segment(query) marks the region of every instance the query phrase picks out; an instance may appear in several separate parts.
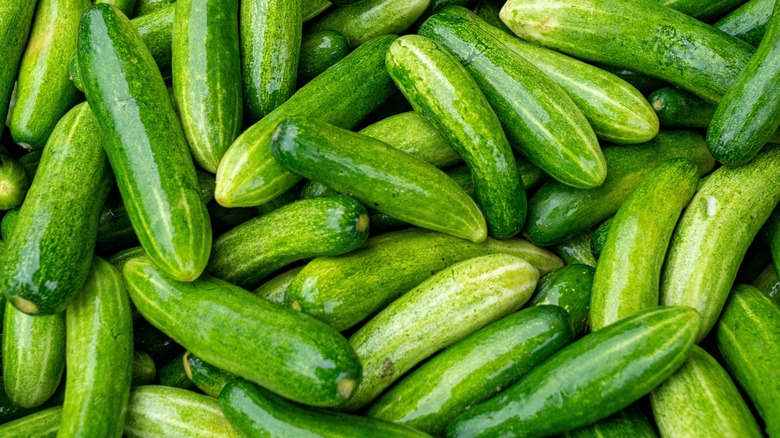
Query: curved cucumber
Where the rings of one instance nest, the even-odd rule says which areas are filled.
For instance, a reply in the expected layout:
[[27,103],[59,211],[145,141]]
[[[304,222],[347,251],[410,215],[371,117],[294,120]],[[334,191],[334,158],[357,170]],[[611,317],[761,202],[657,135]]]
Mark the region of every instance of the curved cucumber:
[[311,28],[312,32],[328,30],[336,31],[344,35],[353,47],[358,46],[377,36],[389,34],[402,34],[422,16],[431,0],[365,0],[348,6],[337,8],[316,22]]
[[186,352],[182,359],[187,378],[193,382],[197,388],[207,395],[218,398],[222,390],[231,382],[237,379],[235,375],[209,364],[190,352]]
[[590,300],[593,280],[595,271],[593,267],[580,264],[573,264],[561,268],[545,276],[540,280],[535,295],[529,300],[528,306],[559,306],[567,311],[572,328],[573,335],[577,337],[583,334],[588,324]]
[[558,244],[553,247],[555,253],[559,255],[566,265],[580,264],[590,266],[595,268],[597,265],[597,261],[591,249],[592,245],[592,239],[593,231],[587,230]]
[[44,410],[56,406],[61,406],[64,398],[64,383],[61,384],[52,396],[44,403],[33,408],[27,409],[14,404],[8,397],[5,392],[3,380],[4,379],[0,378],[0,425],[6,424],[12,421]]
[[27,438],[31,437],[42,438],[57,438],[59,427],[62,415],[62,408],[58,406],[49,408],[45,410],[31,414],[25,417],[0,425],[0,435],[6,438]]
[[751,0],[744,4],[713,24],[713,26],[754,46],[758,46],[763,38],[768,24],[772,16],[775,3],[775,0]]
[[13,91],[21,58],[27,46],[28,38],[36,6],[37,0],[33,1],[17,1],[5,2],[0,5],[0,45],[3,49],[0,58],[3,67],[0,71],[0,123],[4,126],[7,119],[7,114]]
[[0,210],[7,210],[12,209],[20,205],[24,199],[30,185],[30,180],[22,164],[11,156],[6,149],[0,146]]
[[642,411],[635,404],[609,417],[586,426],[563,433],[561,438],[591,438],[614,437],[649,438],[657,438],[658,436],[653,426]]
[[286,291],[297,275],[303,269],[303,265],[299,267],[292,268],[272,278],[261,285],[253,291],[254,294],[271,302],[279,304],[284,304],[285,300]]
[[745,0],[715,0],[704,2],[697,0],[655,0],[665,6],[678,11],[695,18],[704,22],[708,22],[723,15],[741,4]]
[[297,73],[297,83],[299,87],[307,83],[336,63],[347,55],[350,50],[349,44],[345,37],[339,33],[334,31],[322,31],[303,36],[300,49]]
[[591,245],[591,250],[594,257],[598,259],[600,256],[604,248],[614,216],[601,223],[594,231],[592,236]]
[[149,354],[139,350],[134,350],[132,364],[131,383],[131,387],[150,384],[156,380],[157,373],[157,369],[154,361]]

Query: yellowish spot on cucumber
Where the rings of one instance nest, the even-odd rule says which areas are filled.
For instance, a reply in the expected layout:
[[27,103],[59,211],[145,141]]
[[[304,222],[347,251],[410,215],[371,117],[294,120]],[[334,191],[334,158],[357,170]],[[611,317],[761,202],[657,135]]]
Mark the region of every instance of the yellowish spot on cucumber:
[[188,379],[191,381],[193,380],[193,377],[191,368],[188,362],[188,357],[192,354],[190,353],[192,352],[188,351],[183,355],[182,359],[185,373]]
[[358,231],[362,232],[366,230],[368,228],[369,224],[369,218],[367,214],[361,214],[358,219]]
[[291,308],[294,310],[301,311],[301,306],[297,300],[291,300],[290,304],[290,308]]
[[38,306],[30,301],[17,296],[18,297],[14,297],[13,302],[14,306],[21,311],[27,314],[33,315],[39,313],[39,309]]
[[659,99],[654,99],[651,104],[654,109],[654,110],[659,111],[663,109],[663,102]]
[[340,396],[346,400],[349,399],[355,388],[357,384],[355,379],[344,378],[340,380],[337,384],[337,390]]

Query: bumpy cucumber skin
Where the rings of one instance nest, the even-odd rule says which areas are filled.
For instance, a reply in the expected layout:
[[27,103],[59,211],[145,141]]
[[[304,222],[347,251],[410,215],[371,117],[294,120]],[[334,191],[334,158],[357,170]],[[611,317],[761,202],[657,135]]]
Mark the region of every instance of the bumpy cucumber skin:
[[62,407],[58,406],[49,408],[45,410],[31,414],[25,417],[0,425],[0,434],[5,438],[27,438],[31,437],[42,438],[56,438],[58,433],[60,423],[62,414]]
[[5,124],[12,93],[17,76],[19,64],[26,47],[36,5],[37,1],[15,1],[3,2],[0,7],[0,47],[3,47],[1,60],[3,67],[0,71],[0,123]]
[[593,267],[581,264],[573,264],[561,268],[545,276],[540,280],[535,294],[529,302],[527,306],[559,306],[567,311],[574,336],[578,337],[584,333],[588,324],[590,300],[593,280],[595,272]]
[[718,102],[744,68],[752,55],[753,49],[749,44],[688,16],[651,1],[627,2],[620,0],[509,0],[501,12],[501,18],[513,32],[524,39],[552,48],[582,59],[629,69],[662,79],[687,90],[711,102]]
[[136,0],[95,0],[95,4],[99,4],[104,3],[114,5],[126,15],[130,18],[133,17],[133,13],[135,6]]
[[282,167],[273,156],[271,150],[271,137],[279,122],[292,115],[311,116],[346,129],[352,129],[367,115],[394,92],[395,88],[384,66],[385,54],[388,48],[397,37],[392,35],[384,35],[364,44],[296,92],[292,97],[270,114],[243,132],[228,150],[219,165],[215,198],[221,205],[228,207],[257,206],[272,200],[297,184],[301,178]]
[[590,307],[590,331],[599,330],[642,309],[658,305],[661,270],[671,237],[682,211],[695,194],[699,180],[698,168],[692,161],[685,159],[673,159],[661,163],[646,176],[623,203],[613,219],[594,276]]
[[188,378],[204,393],[212,397],[218,398],[222,390],[232,381],[238,379],[235,375],[205,362],[197,356],[188,351],[183,357],[183,365]]
[[698,346],[694,346],[688,359],[672,376],[652,392],[650,398],[656,423],[662,436],[689,437],[709,436],[759,438],[763,435],[739,391],[727,373],[715,359]]
[[0,266],[0,283],[6,298],[24,312],[32,314],[54,314],[62,311],[76,296],[87,277],[92,259],[99,215],[111,185],[111,171],[100,141],[98,125],[88,104],[84,103],[75,107],[64,116],[51,135],[41,160],[40,169],[21,208],[16,228],[8,242],[8,248]]
[[523,57],[508,49],[481,26],[475,24],[480,18],[464,8],[454,6],[446,8],[426,21],[420,29],[419,34],[432,40],[441,45],[461,63],[479,86],[501,122],[511,145],[537,166],[543,169],[555,179],[573,187],[590,188],[600,185],[606,176],[606,164],[595,134],[588,121],[566,92],[543,72]]
[[[532,191],[536,189],[550,177],[546,173],[521,156],[515,156],[516,165],[526,192]],[[451,167],[445,170],[445,173],[457,183],[472,198],[476,199],[476,195],[473,181],[470,169],[465,165],[455,167]]]
[[253,292],[256,295],[271,302],[283,305],[285,301],[286,291],[297,275],[303,269],[303,265],[298,267],[292,268],[272,278],[256,288]]
[[591,249],[592,243],[593,232],[589,230],[585,231],[553,246],[554,252],[559,255],[566,265],[581,264],[595,268],[598,263]]
[[131,379],[131,387],[152,384],[156,378],[157,370],[154,361],[149,354],[140,350],[134,350],[133,355]]
[[449,422],[473,405],[485,400],[515,382],[534,367],[565,346],[574,338],[566,311],[556,306],[540,306],[526,309],[508,316],[476,332],[445,350],[406,377],[376,400],[366,412],[367,416],[404,424],[437,436],[441,435]]
[[611,146],[604,149],[608,170],[607,178],[602,186],[594,189],[584,190],[570,188],[556,181],[549,182],[542,186],[529,201],[529,217],[525,232],[532,243],[543,246],[559,243],[588,229],[595,226],[616,212],[620,206],[647,173],[660,163],[672,158],[688,158],[697,164],[700,174],[707,174],[714,167],[714,160],[707,150],[705,140],[700,134],[690,131],[664,131],[652,140],[641,145]]
[[618,77],[637,89],[642,95],[647,95],[653,91],[668,86],[669,84],[659,79],[655,78],[623,68],[610,66],[602,64],[596,63],[595,66],[600,69]]
[[143,41],[128,19],[112,5],[95,5],[85,13],[80,23],[78,56],[87,98],[100,126],[102,141],[110,162],[123,200],[140,243],[157,265],[179,280],[192,281],[204,271],[211,249],[212,234],[207,211],[200,197],[196,173],[181,126],[160,73]]
[[592,438],[615,437],[648,438],[657,438],[658,436],[653,426],[639,407],[635,404],[609,417],[586,426],[566,432],[560,436],[563,438]]
[[716,105],[711,104],[686,91],[673,87],[665,87],[655,91],[648,96],[648,100],[657,113],[661,125],[668,127],[693,128],[705,128],[709,126],[716,109]]
[[263,300],[236,286],[207,275],[191,283],[175,281],[155,268],[147,257],[129,261],[124,268],[124,275],[131,297],[143,316],[155,326],[163,330],[180,344],[211,364],[268,388],[291,400],[316,406],[336,406],[347,400],[360,377],[360,362],[344,337],[333,329],[309,316]]
[[304,85],[326,70],[337,62],[345,57],[350,51],[349,43],[344,36],[337,32],[333,31],[322,31],[303,36],[300,49],[299,61],[297,72],[297,83],[299,87]]
[[496,113],[466,69],[451,55],[434,41],[418,35],[407,35],[397,40],[387,52],[387,69],[396,84],[417,111],[425,115],[448,139],[452,147],[460,154],[471,170],[478,202],[485,214],[491,238],[507,238],[519,233],[525,221],[526,211],[526,197],[510,146]]
[[[14,209],[7,211],[0,222],[0,235],[3,241],[8,241],[18,221],[20,210],[19,208],[14,208]],[[5,250],[5,245],[3,245],[3,253]]]
[[775,0],[752,0],[745,3],[712,25],[713,26],[754,46],[758,46],[763,38],[768,24],[772,16]]
[[745,0],[716,0],[704,2],[697,0],[655,0],[665,6],[683,13],[704,22],[708,22],[723,15],[741,4]]
[[52,397],[44,403],[40,405],[30,409],[23,408],[16,405],[9,399],[5,392],[3,380],[4,379],[0,378],[0,426],[9,422],[55,406],[61,406],[63,401],[64,393],[64,384],[62,382]]
[[366,0],[353,5],[337,8],[316,22],[310,30],[314,32],[329,30],[337,31],[345,36],[352,47],[358,46],[377,36],[388,34],[401,34],[416,22],[429,5],[430,0]]
[[327,0],[307,0],[302,2],[302,18],[303,24],[313,19],[321,14],[332,6],[331,2]]
[[145,16],[174,4],[177,0],[136,0],[134,10],[133,17],[138,17]]
[[583,426],[611,415],[628,406],[649,392],[668,377],[684,362],[692,348],[699,328],[699,320],[694,310],[683,308],[657,307],[646,309],[604,329],[586,336],[568,346],[524,376],[520,381],[499,395],[474,407],[457,418],[447,428],[447,437],[500,436],[522,436],[532,438],[552,435]]
[[67,309],[67,321],[66,358],[68,366],[65,397],[63,405],[63,420],[60,426],[61,436],[93,436],[118,437],[122,435],[132,376],[133,344],[131,308],[121,275],[113,266],[99,257],[95,257],[87,281],[78,297]]
[[732,292],[716,328],[716,342],[724,364],[731,374],[752,400],[766,425],[766,431],[769,436],[778,436],[780,432],[780,407],[777,402],[780,397],[780,383],[777,378],[777,365],[780,361],[780,304],[754,288],[744,285],[737,285]]
[[780,146],[773,145],[760,154],[750,164],[736,168],[722,167],[715,171],[696,194],[683,215],[674,233],[662,275],[661,303],[665,305],[692,307],[700,313],[702,320],[698,341],[703,339],[716,322],[734,282],[740,264],[750,244],[780,199]]
[[30,181],[24,168],[21,164],[8,153],[6,149],[0,146],[0,210],[7,210],[15,208],[21,204],[30,186]]
[[592,236],[591,245],[591,251],[594,257],[597,259],[599,258],[604,248],[606,242],[610,227],[612,223],[614,216],[601,223],[594,231]]
[[17,160],[23,167],[27,176],[31,182],[35,174],[39,165],[40,159],[42,155],[42,149],[37,151],[32,151],[25,154]]

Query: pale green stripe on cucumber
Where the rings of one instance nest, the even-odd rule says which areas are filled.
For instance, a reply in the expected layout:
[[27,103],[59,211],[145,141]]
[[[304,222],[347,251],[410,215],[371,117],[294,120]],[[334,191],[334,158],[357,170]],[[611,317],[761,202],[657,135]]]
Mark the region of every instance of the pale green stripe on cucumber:
[[613,415],[604,419],[583,427],[565,432],[561,438],[608,438],[612,437],[649,438],[657,438],[658,435],[654,427],[638,406],[635,404],[625,409],[624,409]]
[[572,332],[575,337],[582,336],[588,324],[590,300],[594,275],[595,271],[593,267],[581,264],[572,264],[558,269],[545,276],[540,280],[535,293],[529,302],[528,306],[559,306],[567,311],[572,328]]
[[38,412],[29,415],[0,425],[0,436],[7,438],[28,438],[32,437],[39,438],[57,438],[59,427],[62,415],[62,408],[58,406]]
[[763,38],[768,23],[772,15],[773,9],[775,4],[775,0],[750,0],[721,19],[712,26],[738,38],[754,46],[758,46]]
[[12,209],[20,205],[24,199],[30,185],[30,179],[21,163],[15,159],[8,153],[6,149],[0,146],[0,210],[7,210]]
[[334,30],[344,35],[353,47],[358,46],[377,36],[389,34],[401,34],[416,22],[429,5],[430,0],[366,0],[350,5],[337,8],[318,20],[311,28],[312,32],[327,30]]
[[7,119],[7,112],[11,101],[20,61],[27,45],[28,37],[36,7],[37,0],[30,0],[26,1],[15,1],[3,2],[0,6],[0,47],[4,47],[0,57],[3,67],[0,71],[0,126],[5,126]]

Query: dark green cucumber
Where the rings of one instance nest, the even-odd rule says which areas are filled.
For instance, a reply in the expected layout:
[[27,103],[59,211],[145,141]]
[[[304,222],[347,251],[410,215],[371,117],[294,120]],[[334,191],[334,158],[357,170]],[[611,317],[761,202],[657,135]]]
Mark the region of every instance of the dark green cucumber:
[[366,0],[348,6],[337,8],[316,22],[310,30],[314,32],[329,30],[337,31],[345,36],[353,47],[358,46],[377,36],[389,34],[401,34],[415,23],[422,16],[429,4],[430,0]]
[[336,63],[347,55],[350,50],[349,44],[346,37],[335,31],[323,31],[305,35],[302,39],[297,71],[297,83],[299,87],[307,83]]
[[761,438],[763,435],[749,408],[741,396],[728,374],[716,360],[700,347],[694,346],[688,359],[676,372],[651,393],[650,399],[656,423],[662,436],[711,436],[755,438]]
[[750,0],[712,25],[714,27],[740,39],[756,47],[760,44],[772,15],[775,2],[774,0]]
[[395,381],[416,365],[441,349],[514,312],[527,302],[536,286],[539,276],[537,269],[520,258],[505,254],[490,254],[457,263],[435,274],[389,305],[354,333],[348,340],[359,358],[363,368],[362,378],[351,398],[341,408],[354,412],[368,405]]
[[699,321],[694,310],[683,308],[655,307],[639,312],[595,333],[590,334],[571,344],[524,376],[520,381],[499,395],[475,406],[454,420],[447,428],[447,437],[496,436],[520,436],[532,438],[552,435],[583,426],[611,415],[628,406],[651,391],[673,373],[687,358],[694,344],[699,327]]
[[683,215],[674,233],[662,276],[661,303],[665,305],[686,306],[696,309],[702,318],[699,340],[703,339],[716,322],[731,289],[740,264],[750,244],[780,199],[780,146],[773,145],[760,154],[749,164],[736,168],[722,167],[716,170],[696,194]]
[[237,378],[235,375],[205,362],[197,356],[188,351],[183,358],[183,363],[186,375],[193,383],[200,390],[207,395],[217,398],[220,394],[224,387]]
[[672,87],[667,87],[655,91],[648,96],[648,100],[656,112],[659,118],[660,124],[666,127],[695,128],[707,128],[716,110],[716,105],[711,104],[686,91]]
[[671,159],[660,164],[645,177],[623,203],[613,218],[594,276],[590,307],[590,331],[596,331],[645,308],[657,306],[659,301],[660,274],[671,237],[682,211],[696,192],[699,180],[698,167],[689,159]]
[[525,221],[526,209],[526,195],[516,168],[511,148],[496,113],[466,69],[451,55],[434,41],[418,35],[406,35],[393,43],[387,53],[387,69],[396,84],[415,109],[426,116],[446,137],[453,148],[460,154],[471,170],[478,202],[485,215],[491,237],[500,238],[511,237],[520,231]]
[[591,249],[593,256],[597,259],[599,258],[602,252],[608,236],[609,230],[613,220],[613,217],[611,217],[600,224],[594,231],[592,236],[591,245]]
[[176,6],[172,47],[172,63],[173,85],[177,111],[194,160],[207,171],[215,173],[220,160],[229,146],[241,132],[243,111],[240,52],[239,47],[238,0],[223,2],[211,2],[207,0],[179,0]]
[[20,61],[27,45],[28,37],[36,7],[37,1],[19,1],[3,2],[0,6],[0,47],[3,47],[0,58],[3,67],[0,71],[0,122],[4,127],[7,119],[7,112],[14,88]]
[[591,291],[595,271],[593,267],[580,264],[573,264],[561,268],[545,276],[540,280],[535,294],[528,303],[529,306],[558,306],[564,308],[568,313],[572,328],[572,332],[576,338],[583,334],[588,324]]
[[754,288],[744,285],[736,285],[716,327],[716,343],[722,357],[722,361],[731,374],[748,395],[766,424],[766,431],[769,436],[777,436],[780,432],[780,405],[776,402],[780,397],[780,382],[777,377],[777,365],[780,361],[780,304]]
[[273,303],[284,304],[285,300],[286,291],[297,275],[303,268],[303,265],[298,267],[292,268],[272,278],[261,285],[253,291],[254,294]]
[[[545,172],[537,167],[521,156],[515,156],[516,165],[526,192],[532,191],[536,189],[550,177]],[[476,194],[470,169],[465,165],[452,167],[445,170],[445,173],[459,185],[471,198],[476,198]]]
[[154,361],[149,354],[140,350],[134,350],[132,363],[131,384],[132,387],[143,385],[151,384],[156,380],[157,374],[157,369]]
[[597,266],[597,261],[591,250],[593,232],[589,230],[585,231],[553,246],[554,252],[559,255],[566,265],[579,264],[590,266],[594,268]]
[[95,0],[95,4],[99,4],[104,3],[113,5],[123,12],[127,17],[133,17],[136,0]]
[[331,2],[327,0],[307,0],[302,2],[302,18],[303,24],[313,19],[321,14],[332,6]]
[[341,331],[352,327],[383,308],[435,273],[463,260],[497,252],[512,254],[529,261],[543,275],[562,266],[560,259],[544,249],[537,248],[520,239],[497,241],[490,239],[479,245],[447,235],[419,229],[412,229],[388,233],[372,238],[362,247],[354,252],[337,257],[323,257],[315,259],[304,267],[285,292],[285,303],[312,315]]
[[704,2],[697,0],[654,0],[665,6],[678,11],[695,18],[704,22],[711,22],[712,20],[722,16],[744,2],[744,0],[713,0]]
[[361,246],[368,237],[368,216],[362,204],[346,196],[335,196],[298,201],[262,216],[252,219],[224,234],[215,241],[207,272],[216,277],[245,288],[255,285],[268,275],[295,261],[321,256],[334,256],[349,252]]
[[698,165],[700,175],[708,173],[714,167],[714,160],[707,150],[705,140],[700,134],[689,131],[670,131],[660,133],[655,139],[641,145],[611,146],[604,149],[608,172],[607,178],[601,187],[589,190],[575,189],[566,186],[556,181],[549,182],[542,186],[530,200],[528,223],[525,231],[530,241],[543,246],[559,243],[588,229],[595,226],[616,212],[620,206],[647,173],[660,163],[672,158],[688,158]]
[[515,382],[534,367],[568,344],[574,337],[571,331],[569,318],[564,310],[556,306],[541,306],[526,309],[508,316],[476,332],[443,351],[407,376],[373,403],[365,414],[370,417],[403,424],[439,437],[449,422],[472,406],[493,396]]
[[777,275],[776,266],[770,265],[765,268],[757,277],[754,281],[752,285],[764,293],[774,300],[780,303],[780,280]]
[[15,208],[21,204],[30,186],[30,181],[22,164],[15,159],[8,153],[6,149],[0,146],[0,210],[7,210]]
[[349,399],[360,377],[360,362],[345,338],[333,329],[309,316],[266,301],[236,286],[206,275],[191,283],[177,281],[158,271],[147,257],[129,261],[124,268],[124,275],[131,297],[143,316],[183,346],[211,364],[268,388],[289,399],[317,406],[337,406]]
[[63,419],[59,428],[64,436],[119,436],[122,432],[131,384],[133,355],[133,337],[130,305],[121,274],[109,263],[96,256],[86,283],[77,298],[67,309],[67,347],[66,358],[68,366],[65,397],[63,405]]
[[[475,202],[456,184],[440,170],[431,165],[375,139],[338,128],[313,118],[291,117],[280,123],[274,135],[272,146],[274,157],[285,167],[297,174],[312,180],[319,181],[338,192],[348,194],[377,210],[393,217],[423,228],[444,232],[465,239],[480,242],[486,238],[487,230],[483,216]],[[359,231],[367,230],[368,216]]]
[[274,158],[271,151],[271,138],[279,122],[292,115],[311,116],[346,129],[352,129],[366,116],[388,98],[396,90],[384,66],[387,49],[397,37],[387,34],[363,45],[303,87],[277,109],[245,131],[230,147],[221,161],[217,174],[216,201],[227,207],[256,206],[272,200],[297,184],[301,178],[282,167]]
[[[167,335],[158,330],[143,318],[139,318],[134,321],[133,331],[134,333],[134,345],[150,354],[156,363],[162,364],[166,364],[178,355],[183,352],[183,348],[179,345]],[[124,261],[124,265],[131,260],[138,258],[142,258],[145,254]]]
[[134,247],[123,250],[116,253],[107,259],[112,265],[114,265],[119,272],[122,272],[125,263],[131,259],[141,257],[145,255],[145,252],[142,247],[138,246],[139,247]]
[[214,237],[216,238],[228,231],[258,216],[257,210],[252,207],[227,208],[222,206],[216,202],[212,202],[207,205],[212,226]]
[[411,28],[409,33],[415,33],[420,27],[430,16],[434,15],[446,7],[452,5],[473,8],[477,2],[476,0],[431,0],[426,9]]
[[0,376],[0,425],[4,424],[16,419],[24,417],[55,406],[61,406],[64,398],[64,379],[51,398],[41,405],[28,409],[17,406],[9,399],[5,392],[3,378]]
[[141,244],[154,262],[175,278],[187,281],[197,278],[204,269],[210,253],[212,236],[208,215],[199,193],[196,173],[180,123],[172,105],[161,75],[143,41],[128,19],[113,6],[103,4],[92,7],[81,19],[78,56],[87,98],[100,126],[102,141],[134,229]]
[[537,67],[520,55],[509,49],[486,30],[487,24],[477,25],[479,18],[465,8],[453,6],[446,8],[426,21],[420,29],[419,34],[438,43],[461,63],[477,83],[500,120],[510,144],[533,163],[557,180],[574,187],[589,188],[600,186],[606,176],[606,164],[595,134],[584,115],[565,91]]
[[649,438],[657,438],[658,436],[654,427],[639,407],[635,404],[604,419],[583,427],[568,431],[561,435],[562,438],[591,438],[614,437]]
[[0,268],[0,283],[6,298],[22,311],[32,314],[54,314],[62,311],[75,297],[86,280],[93,254],[99,215],[111,185],[111,171],[100,141],[98,125],[89,105],[84,103],[75,107],[60,120],[45,147],[37,175],[21,208],[15,229],[8,242],[8,246]]
[[337,436],[344,438],[382,438],[431,437],[424,433],[406,426],[364,417],[311,408],[292,403],[259,386],[243,380],[238,380],[226,386],[220,397],[220,406],[233,427],[245,437],[253,437]]
[[42,149],[37,151],[32,151],[25,154],[17,160],[22,165],[29,180],[32,181],[35,174],[39,165],[40,159],[42,155]]
[[0,235],[3,241],[8,241],[18,221],[20,209],[19,208],[15,208],[6,212],[2,219],[0,222]]
[[501,21],[499,14],[500,14],[500,10],[505,3],[505,0],[483,0],[479,5],[477,12],[478,16],[487,23],[510,35],[512,34],[511,30]]
[[57,437],[62,414],[62,407],[57,406],[40,411],[4,424],[0,425],[0,436],[7,438],[28,438],[32,437],[39,438],[55,438]]
[[177,1],[175,0],[136,0],[134,10],[133,16],[138,17],[145,16],[171,5]]
[[634,87],[644,95],[647,95],[652,92],[661,88],[668,86],[668,83],[656,78],[632,71],[627,69],[600,64],[596,63],[595,66],[602,70],[612,74],[625,81]]
[[[247,118],[253,121],[260,120],[287,100],[295,92],[298,63],[302,34],[302,12],[301,3],[308,0],[253,0],[241,2],[240,15],[241,51],[244,103]],[[228,19],[232,20],[236,17],[228,15]],[[221,8],[215,4],[216,10]]]
[[189,389],[194,387],[193,383],[187,376],[183,360],[185,353],[183,353],[173,359],[162,367],[158,373],[158,382],[160,385],[184,389]]
[[[684,14],[672,10],[654,1],[594,0],[509,0],[501,12],[501,18],[514,33],[523,38],[588,61],[594,61],[639,72],[661,79],[685,89],[710,102],[718,102],[747,64],[753,52],[753,46]],[[700,5],[714,2],[695,2]]]

